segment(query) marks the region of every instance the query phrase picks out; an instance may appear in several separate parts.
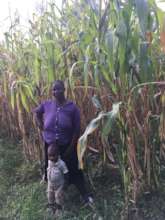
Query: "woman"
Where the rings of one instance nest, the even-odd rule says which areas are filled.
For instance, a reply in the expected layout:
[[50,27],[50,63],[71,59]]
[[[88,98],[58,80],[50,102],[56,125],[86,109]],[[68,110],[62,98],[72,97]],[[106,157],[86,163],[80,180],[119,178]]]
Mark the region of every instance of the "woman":
[[53,95],[55,99],[49,100],[42,103],[35,109],[37,123],[42,132],[45,145],[45,181],[47,181],[48,154],[48,148],[50,144],[55,143],[58,145],[60,152],[61,157],[67,165],[69,172],[69,182],[75,185],[80,192],[85,202],[92,202],[92,199],[87,192],[85,185],[84,177],[82,170],[78,169],[77,147],[77,143],[80,133],[80,113],[77,107],[72,101],[68,101],[64,95],[65,89],[63,81],[58,80],[53,83]]

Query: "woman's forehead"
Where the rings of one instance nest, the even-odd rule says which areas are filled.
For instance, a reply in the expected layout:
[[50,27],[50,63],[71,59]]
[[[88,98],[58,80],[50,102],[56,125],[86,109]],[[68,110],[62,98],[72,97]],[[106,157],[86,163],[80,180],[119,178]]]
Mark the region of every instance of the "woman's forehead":
[[53,89],[64,89],[64,85],[63,84],[59,82],[55,82],[53,85]]

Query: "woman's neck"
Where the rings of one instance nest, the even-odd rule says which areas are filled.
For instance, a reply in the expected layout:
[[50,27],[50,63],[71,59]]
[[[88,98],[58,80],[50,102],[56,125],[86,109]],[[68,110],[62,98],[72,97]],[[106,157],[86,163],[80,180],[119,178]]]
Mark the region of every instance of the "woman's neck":
[[62,106],[67,102],[65,101],[67,101],[65,97],[61,98],[63,99],[56,99],[56,101],[57,105]]

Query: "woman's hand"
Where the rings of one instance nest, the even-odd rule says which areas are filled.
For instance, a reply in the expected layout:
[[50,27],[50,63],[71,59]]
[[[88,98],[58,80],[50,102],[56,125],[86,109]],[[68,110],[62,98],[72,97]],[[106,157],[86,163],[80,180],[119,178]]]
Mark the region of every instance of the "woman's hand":
[[43,126],[44,128],[43,123],[43,122],[37,118],[36,121],[38,127],[42,132],[43,130]]
[[44,123],[40,122],[38,124],[39,129],[42,131],[43,131],[43,124]]

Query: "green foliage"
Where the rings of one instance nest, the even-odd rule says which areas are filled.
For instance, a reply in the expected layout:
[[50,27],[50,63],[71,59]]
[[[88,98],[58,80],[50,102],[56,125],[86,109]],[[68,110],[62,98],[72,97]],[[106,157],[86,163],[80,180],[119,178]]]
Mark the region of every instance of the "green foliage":
[[[12,21],[10,29],[5,35],[5,42],[1,44],[0,57],[1,76],[0,85],[0,103],[2,107],[1,127],[13,137],[23,138],[23,150],[27,158],[31,157],[37,151],[35,155],[41,151],[38,131],[34,124],[34,121],[30,113],[34,106],[49,96],[51,83],[56,79],[64,79],[68,84],[67,94],[73,97],[82,108],[90,108],[83,116],[83,130],[91,118],[90,105],[86,107],[85,98],[91,99],[94,92],[88,93],[91,89],[99,94],[102,105],[99,105],[95,98],[92,98],[97,110],[105,110],[92,121],[92,125],[87,127],[85,134],[79,141],[79,158],[81,162],[87,145],[87,136],[97,128],[100,121],[105,117],[101,131],[96,139],[96,148],[100,147],[97,141],[101,138],[102,146],[100,151],[105,159],[105,144],[108,156],[112,158],[110,148],[117,143],[109,143],[109,137],[113,130],[111,126],[111,116],[104,112],[110,112],[113,104],[122,102],[124,106],[117,125],[118,133],[114,135],[118,141],[115,149],[123,182],[125,195],[132,190],[134,192],[136,187],[132,185],[142,179],[149,186],[154,182],[158,182],[157,170],[159,170],[159,157],[152,154],[152,150],[156,148],[154,143],[160,144],[164,137],[163,110],[163,88],[165,79],[164,56],[160,41],[160,35],[164,28],[164,14],[158,9],[154,0],[132,0],[124,1],[120,0],[104,1],[94,1],[75,0],[73,1],[63,1],[62,9],[58,8],[54,1],[50,1],[47,7],[38,15],[34,14],[29,22],[30,26],[25,35],[21,29],[17,17]],[[154,127],[150,123],[150,119],[155,115],[161,118],[156,128],[155,142],[149,134]],[[83,98],[76,98],[79,87],[84,88]],[[148,89],[151,84],[155,85],[155,89]],[[102,95],[107,97],[106,101],[102,99]],[[154,163],[153,167],[150,162]]]
[[113,121],[117,116],[119,112],[119,107],[121,103],[117,103],[113,105],[112,110],[112,111],[105,113],[107,112],[100,112],[97,118],[93,119],[86,128],[85,132],[84,133],[79,139],[77,149],[78,152],[79,166],[82,170],[83,168],[83,164],[82,160],[86,149],[87,147],[87,141],[88,135],[89,135],[95,131],[99,126],[101,120],[106,117],[106,119],[107,119],[103,129],[102,136],[102,137],[104,140],[104,142],[107,142],[107,138],[109,133],[112,128],[112,123]]

